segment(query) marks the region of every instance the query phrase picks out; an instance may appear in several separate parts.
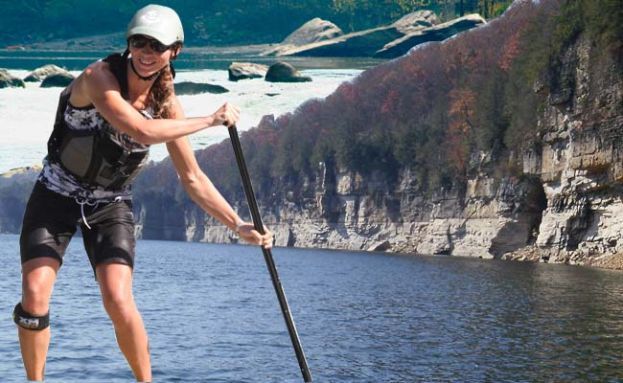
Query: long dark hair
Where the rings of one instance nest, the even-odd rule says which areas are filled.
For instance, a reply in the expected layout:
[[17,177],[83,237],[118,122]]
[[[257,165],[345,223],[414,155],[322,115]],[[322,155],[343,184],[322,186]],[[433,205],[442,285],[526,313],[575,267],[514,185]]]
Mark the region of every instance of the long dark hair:
[[164,119],[172,117],[171,107],[172,109],[171,96],[173,93],[173,82],[175,74],[173,67],[171,63],[164,68],[163,68],[151,88],[150,91],[147,104],[152,108],[154,118],[159,118]]

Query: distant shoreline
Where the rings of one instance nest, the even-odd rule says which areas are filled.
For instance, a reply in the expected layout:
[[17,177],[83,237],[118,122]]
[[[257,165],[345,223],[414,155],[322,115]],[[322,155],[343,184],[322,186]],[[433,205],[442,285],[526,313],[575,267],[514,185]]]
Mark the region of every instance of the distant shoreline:
[[[81,53],[98,52],[112,50],[118,51],[126,48],[123,44],[102,46],[87,46],[73,47],[52,42],[50,43],[40,43],[33,45],[21,45],[9,46],[0,48],[0,52],[7,53],[34,52],[68,52]],[[198,46],[184,46],[183,50],[186,52],[193,52],[204,53],[209,51],[220,54],[244,54],[251,55],[258,54],[277,44],[258,44],[254,45],[243,45],[221,46],[214,45]]]
[[[278,61],[284,61],[294,65],[298,70],[319,69],[368,69],[389,60],[365,57],[299,57],[295,56],[281,57],[261,56],[260,54],[272,45],[261,45],[221,46],[185,47],[175,63],[175,68],[179,70],[200,70],[204,69],[227,70],[230,64],[235,61],[250,62],[270,65]],[[113,48],[102,48],[60,49],[38,49],[30,48],[22,50],[10,49],[0,49],[0,68],[18,70],[16,69],[33,70],[46,64],[54,64],[69,70],[81,70],[94,61],[100,59],[113,52],[121,52],[126,48],[122,46]]]

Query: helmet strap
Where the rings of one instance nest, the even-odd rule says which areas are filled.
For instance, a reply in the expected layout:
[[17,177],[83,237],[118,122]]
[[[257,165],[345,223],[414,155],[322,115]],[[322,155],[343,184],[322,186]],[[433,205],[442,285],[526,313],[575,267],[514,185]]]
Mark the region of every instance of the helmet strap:
[[132,59],[129,59],[131,68],[135,75],[137,75],[141,80],[145,81],[149,81],[153,80],[161,74],[163,68],[156,72],[148,76],[143,76],[139,74],[134,65]]

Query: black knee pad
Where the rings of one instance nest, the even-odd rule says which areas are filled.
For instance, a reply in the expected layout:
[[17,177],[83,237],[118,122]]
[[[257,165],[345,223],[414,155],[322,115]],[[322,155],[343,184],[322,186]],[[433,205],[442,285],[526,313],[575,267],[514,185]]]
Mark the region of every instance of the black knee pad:
[[49,326],[49,312],[42,316],[35,316],[25,311],[22,306],[21,302],[15,306],[13,314],[13,318],[15,323],[19,326],[25,329],[39,331],[44,329]]

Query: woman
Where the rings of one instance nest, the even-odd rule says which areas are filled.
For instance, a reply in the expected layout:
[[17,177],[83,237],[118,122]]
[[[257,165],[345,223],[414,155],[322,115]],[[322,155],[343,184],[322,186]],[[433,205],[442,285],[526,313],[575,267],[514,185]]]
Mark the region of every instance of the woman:
[[64,252],[78,225],[82,231],[85,248],[99,284],[104,306],[114,325],[117,341],[137,380],[145,382],[151,381],[151,369],[147,334],[132,295],[132,276],[135,240],[131,201],[131,182],[146,162],[149,144],[166,143],[171,159],[186,190],[194,201],[206,211],[239,235],[245,241],[270,248],[273,236],[268,232],[263,235],[254,230],[251,223],[243,222],[200,169],[186,135],[211,127],[235,124],[239,117],[239,109],[227,103],[210,116],[186,119],[173,88],[173,70],[170,64],[180,52],[184,39],[182,25],[176,12],[164,6],[150,5],[139,10],[130,22],[126,35],[129,47],[123,55],[112,55],[91,65],[62,92],[53,132],[48,143],[48,156],[26,208],[20,240],[22,267],[22,299],[13,312],[28,380],[43,381],[45,364],[50,339],[49,316],[49,301]]

